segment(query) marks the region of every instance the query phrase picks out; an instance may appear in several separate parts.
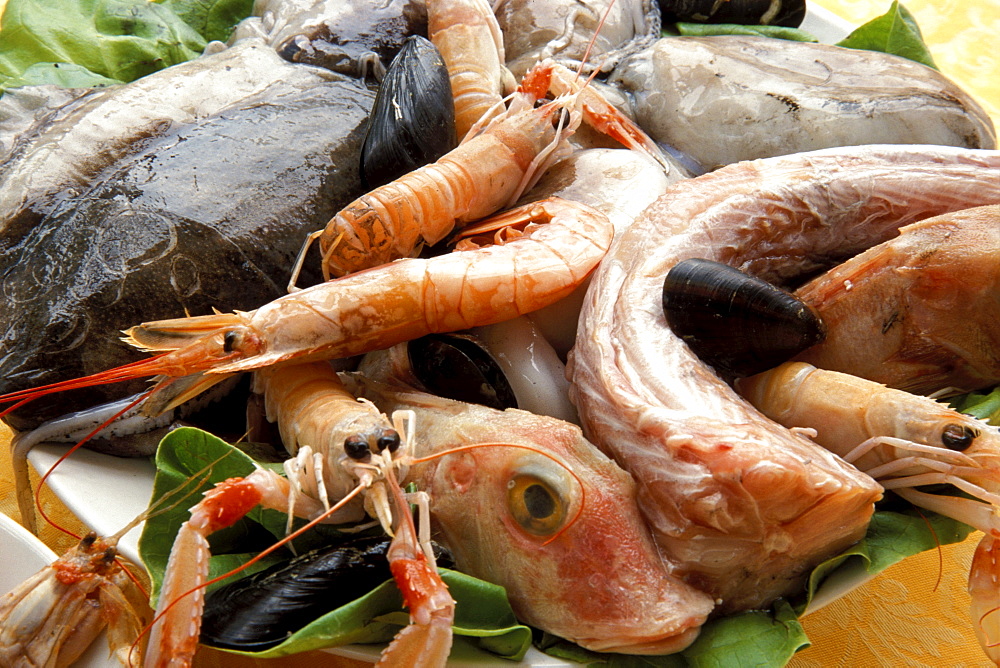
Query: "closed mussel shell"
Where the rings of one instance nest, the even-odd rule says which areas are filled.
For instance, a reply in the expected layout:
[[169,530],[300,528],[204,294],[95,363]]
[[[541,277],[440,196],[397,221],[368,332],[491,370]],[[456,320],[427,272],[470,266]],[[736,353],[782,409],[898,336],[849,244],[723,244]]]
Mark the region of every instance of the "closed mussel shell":
[[424,37],[410,36],[390,65],[377,94],[361,154],[361,178],[366,187],[374,188],[389,182],[419,167],[436,160],[456,146],[454,103],[447,69],[436,47]]
[[[359,538],[334,546],[314,550],[207,593],[201,631],[201,642],[212,646],[247,651],[261,651],[280,644],[290,635],[325,614],[357,599],[391,577],[387,556],[390,539],[381,536]],[[453,567],[452,558],[435,545],[435,555],[440,566]]]
[[664,281],[662,301],[667,323],[675,334],[684,340],[696,355],[725,375],[746,376],[761,372],[786,361],[803,350],[822,341],[825,335],[824,325],[812,309],[792,295],[762,280],[755,278],[727,265],[703,259],[688,259],[677,264],[668,273]]
[[472,337],[457,335],[429,335],[408,343],[407,350],[413,372],[429,392],[450,399],[474,403],[501,410],[518,407],[515,395],[502,370],[493,359]]
[[803,21],[806,11],[805,0],[728,0],[721,2],[717,0],[659,0],[663,22],[674,22],[729,23],[747,25],[773,25],[797,28]]

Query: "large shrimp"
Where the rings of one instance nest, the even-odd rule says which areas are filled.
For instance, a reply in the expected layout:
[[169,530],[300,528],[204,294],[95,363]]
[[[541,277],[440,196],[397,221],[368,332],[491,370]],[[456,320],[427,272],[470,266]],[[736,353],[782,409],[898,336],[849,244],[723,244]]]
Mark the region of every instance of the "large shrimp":
[[[1000,539],[1000,432],[995,427],[951,409],[939,402],[844,373],[820,369],[801,362],[790,362],[737,382],[737,388],[758,410],[786,427],[807,431],[816,442],[845,459],[915,505],[962,521],[986,533],[974,558],[969,580],[975,629],[985,650],[995,662],[1000,658],[996,623],[1000,566],[993,552]],[[947,483],[973,498],[918,491],[917,487]]]
[[407,259],[331,281],[280,298],[256,310],[144,323],[127,331],[126,341],[147,350],[172,352],[81,379],[1,396],[0,401],[21,403],[50,392],[114,382],[128,378],[164,376],[145,405],[147,414],[159,413],[202,391],[230,374],[285,362],[342,358],[385,347],[430,333],[451,331],[508,320],[561,299],[579,285],[604,256],[614,231],[606,216],[587,206],[554,198],[527,205],[503,214],[503,223],[525,223],[524,233],[509,241],[426,259]]
[[663,278],[671,267],[688,258],[701,257],[725,263],[774,282],[812,272],[839,258],[852,255],[894,235],[900,226],[947,211],[1000,202],[1000,152],[920,146],[865,146],[812,152],[737,164],[675,184],[624,232],[600,266],[588,291],[575,348],[570,353],[571,398],[579,409],[585,434],[638,479],[641,506],[665,555],[693,580],[737,610],[801,588],[798,575],[826,554],[834,553],[861,536],[881,490],[873,481],[822,448],[766,418],[733,391],[668,328],[661,304]]
[[283,439],[293,457],[284,463],[286,478],[261,467],[244,478],[232,478],[217,484],[191,510],[191,517],[179,528],[168,562],[150,637],[146,666],[190,665],[197,647],[204,601],[203,587],[208,576],[209,535],[234,523],[257,505],[288,513],[290,533],[292,515],[316,522],[355,522],[365,517],[360,505],[354,502],[362,492],[380,492],[371,501],[373,513],[393,538],[389,551],[390,567],[407,603],[414,624],[401,632],[382,656],[383,665],[398,665],[399,661],[422,655],[429,665],[443,665],[450,651],[454,604],[434,566],[434,556],[427,541],[421,542],[396,477],[392,453],[403,454],[408,441],[401,437],[405,415],[394,415],[395,427],[369,402],[356,400],[344,387],[335,371],[326,362],[273,368],[258,372],[256,386],[264,395],[269,417],[278,420]]
[[514,89],[514,79],[505,66],[503,35],[488,0],[432,0],[427,3],[428,19],[428,36],[440,53],[447,67],[454,97],[456,134],[460,141],[475,126],[501,112],[504,95]]
[[[526,74],[505,110],[477,121],[462,144],[435,162],[409,173],[360,197],[340,211],[324,228],[307,237],[294,267],[289,287],[292,291],[309,245],[319,237],[324,277],[338,276],[417,254],[424,245],[434,245],[456,228],[512,205],[553,163],[571,151],[566,141],[584,121],[626,146],[647,153],[669,169],[668,163],[655,143],[644,132],[593,89],[582,84],[564,66],[545,60]],[[470,29],[469,25],[496,23],[486,2],[472,2],[441,9],[442,16],[451,17],[453,11],[461,21],[441,31],[440,37]],[[490,52],[500,48],[492,37],[482,37],[476,43],[487,43]],[[444,60],[461,60],[451,47],[443,52]],[[551,89],[558,94],[556,99],[536,107]],[[464,41],[458,51],[469,48]],[[494,86],[485,82],[476,88]],[[482,28],[490,36],[493,28]]]

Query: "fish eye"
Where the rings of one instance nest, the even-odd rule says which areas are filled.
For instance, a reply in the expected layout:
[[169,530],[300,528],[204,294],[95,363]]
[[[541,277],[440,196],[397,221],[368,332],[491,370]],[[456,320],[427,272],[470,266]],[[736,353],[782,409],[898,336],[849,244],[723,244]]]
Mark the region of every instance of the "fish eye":
[[563,523],[566,517],[567,505],[553,487],[545,481],[533,475],[519,475],[508,481],[508,506],[514,518],[525,531],[535,536],[545,536],[553,534]]
[[952,423],[945,426],[943,430],[941,440],[943,445],[952,450],[959,451],[963,451],[970,447],[977,436],[979,435],[977,431],[965,425]]
[[223,351],[226,353],[230,353],[234,352],[241,342],[241,336],[238,330],[233,329],[226,331],[223,337]]

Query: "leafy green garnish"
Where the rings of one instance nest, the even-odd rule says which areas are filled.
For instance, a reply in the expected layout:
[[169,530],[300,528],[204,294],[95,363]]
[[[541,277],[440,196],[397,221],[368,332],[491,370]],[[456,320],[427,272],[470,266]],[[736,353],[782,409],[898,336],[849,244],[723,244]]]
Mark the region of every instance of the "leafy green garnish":
[[888,12],[859,27],[835,45],[850,48],[882,52],[901,56],[928,66],[937,69],[929,50],[923,40],[921,32],[914,17],[898,0],[894,0]]
[[0,29],[0,86],[6,87],[6,81],[20,76],[37,63],[58,63],[75,64],[97,75],[118,81],[130,81],[163,68],[198,56],[205,47],[205,39],[167,8],[147,0],[77,0],[73,2],[53,2],[49,0],[8,0]]
[[984,392],[973,392],[951,400],[951,406],[959,411],[990,422],[994,424],[1000,423],[1000,386]]
[[[182,428],[170,433],[159,445],[156,457],[157,472],[154,484],[154,500],[166,496],[160,505],[168,509],[148,519],[139,542],[140,555],[154,583],[154,595],[158,595],[171,546],[178,529],[188,516],[188,509],[201,498],[201,492],[228,478],[246,476],[255,469],[254,461],[238,449],[208,433],[194,428]],[[352,643],[388,642],[408,620],[398,589],[391,579],[364,596],[321,617],[269,650],[247,654],[261,659]],[[442,570],[442,576],[456,602],[455,634],[474,638],[479,649],[505,658],[520,659],[531,644],[531,630],[516,621],[502,588],[453,571]],[[285,515],[275,511],[256,509],[233,527],[211,537],[213,556],[210,560],[210,577],[227,572],[250,559],[247,542],[257,551],[285,534]],[[295,543],[297,551],[305,551],[344,534],[332,529],[309,532]],[[279,554],[253,569],[258,570],[282,558]],[[183,490],[174,496],[173,490]]]
[[699,36],[697,37],[724,35],[750,35],[804,42],[818,42],[817,38],[806,31],[800,29],[781,26],[729,24],[710,24],[679,22],[675,24],[677,34],[687,36]]
[[[898,0],[894,0],[888,12],[859,27],[835,46],[887,53],[904,57],[936,69],[935,64],[928,48],[923,40],[921,32],[915,18]],[[687,22],[664,25],[663,36],[696,36],[700,37],[724,35],[752,35],[804,42],[818,42],[817,38],[802,29],[777,26],[743,25],[735,24],[707,24]]]
[[170,9],[185,22],[194,29],[206,40],[226,41],[237,23],[251,14],[254,0],[162,0],[162,5]]

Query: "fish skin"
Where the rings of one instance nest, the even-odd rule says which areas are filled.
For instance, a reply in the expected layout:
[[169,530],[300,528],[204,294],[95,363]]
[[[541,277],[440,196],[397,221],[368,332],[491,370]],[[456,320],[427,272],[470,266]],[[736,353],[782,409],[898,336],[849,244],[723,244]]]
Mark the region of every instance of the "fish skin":
[[[453,553],[458,569],[504,587],[518,619],[593,650],[639,654],[666,654],[681,650],[693,641],[715,601],[668,573],[636,508],[633,478],[583,438],[579,428],[567,422],[514,409],[502,411],[438,397],[406,388],[386,385],[357,374],[341,374],[356,393],[374,402],[382,411],[415,410],[413,451],[418,457],[471,443],[520,444],[544,450],[564,463],[572,474],[549,458],[526,449],[491,445],[411,465],[407,480],[430,494],[432,519],[437,539]],[[569,492],[563,498],[573,522],[551,542],[522,530],[508,508],[511,481],[523,474],[533,475]]]
[[996,148],[996,132],[989,116],[971,96],[934,69],[895,55],[826,45],[748,36],[729,35],[710,37],[663,37],[619,65],[608,80],[632,96],[635,121],[658,142],[682,151],[708,170],[735,162],[840,146],[867,144],[931,144],[988,149]]
[[752,608],[800,589],[808,569],[862,537],[880,486],[808,440],[772,423],[742,399],[667,328],[661,304],[663,278],[671,266],[692,256],[720,261],[781,285],[886,239],[907,222],[1000,198],[1000,152],[923,146],[866,146],[828,150],[743,163],[673,185],[615,242],[594,276],[581,316],[579,335],[568,364],[572,399],[579,409],[585,435],[637,478],[639,504],[664,555],[686,581],[723,600],[720,611]]
[[[0,318],[0,393],[95,373],[145,356],[119,340],[122,330],[143,321],[210,312],[253,309],[284,294],[291,266],[307,233],[321,227],[339,208],[361,193],[357,164],[373,93],[355,81],[318,68],[288,64],[267,48],[250,42],[219,54],[216,84],[250,75],[230,55],[248,54],[251,74],[264,59],[276,73],[262,91],[205,116],[189,110],[191,123],[166,122],[164,130],[131,146],[84,184],[78,182],[55,199],[46,215],[30,229],[6,227],[0,245],[0,290],[10,306]],[[41,398],[6,418],[15,429],[31,428],[46,419],[140,391],[147,385],[142,380]],[[171,77],[163,82],[186,100],[184,87]]]

